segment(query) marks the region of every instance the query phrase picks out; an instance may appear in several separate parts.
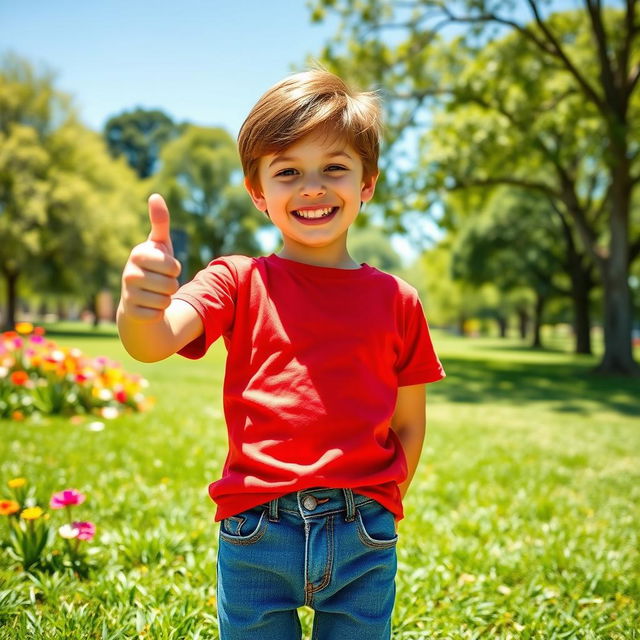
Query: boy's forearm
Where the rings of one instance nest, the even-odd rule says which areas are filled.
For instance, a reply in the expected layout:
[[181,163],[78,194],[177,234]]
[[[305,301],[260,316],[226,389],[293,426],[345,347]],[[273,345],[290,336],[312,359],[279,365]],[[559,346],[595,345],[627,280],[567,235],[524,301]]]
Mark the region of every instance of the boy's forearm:
[[155,322],[141,322],[128,316],[124,311],[121,303],[118,308],[117,315],[117,326],[121,341],[127,352],[134,358],[142,362],[157,362],[175,353],[171,348],[173,335],[164,314]]
[[406,480],[399,485],[402,498],[404,498],[412,481],[418,466],[423,446],[425,435],[425,429],[424,425],[413,425],[394,429],[403,447],[407,463],[408,471]]

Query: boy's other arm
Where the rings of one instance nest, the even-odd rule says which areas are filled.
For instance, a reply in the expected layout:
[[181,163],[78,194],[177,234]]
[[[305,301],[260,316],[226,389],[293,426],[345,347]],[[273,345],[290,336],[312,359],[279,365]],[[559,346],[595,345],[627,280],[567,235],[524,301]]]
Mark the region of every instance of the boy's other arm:
[[117,322],[121,341],[130,355],[143,362],[154,362],[168,357],[199,336],[203,330],[202,320],[194,308],[182,300],[172,300],[171,296],[177,291],[180,263],[174,258],[170,235],[170,215],[162,196],[155,194],[149,198],[149,212],[151,231],[147,240],[133,249],[123,271],[121,298],[117,313]]
[[396,406],[391,423],[391,427],[397,435],[403,447],[408,466],[408,474],[406,479],[399,487],[402,497],[404,498],[417,468],[423,445],[426,429],[426,397],[425,384],[402,386],[398,388],[398,394]]

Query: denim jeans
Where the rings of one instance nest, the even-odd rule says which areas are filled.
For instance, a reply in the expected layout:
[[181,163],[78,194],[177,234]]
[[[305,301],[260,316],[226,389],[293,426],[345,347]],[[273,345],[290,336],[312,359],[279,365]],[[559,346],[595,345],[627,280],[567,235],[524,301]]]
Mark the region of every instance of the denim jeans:
[[372,499],[342,489],[309,489],[290,494],[222,521],[219,536],[217,601],[221,640],[300,640],[302,631],[296,608],[306,605],[314,610],[312,640],[389,640],[391,632],[391,616],[395,598],[396,538],[393,514]]

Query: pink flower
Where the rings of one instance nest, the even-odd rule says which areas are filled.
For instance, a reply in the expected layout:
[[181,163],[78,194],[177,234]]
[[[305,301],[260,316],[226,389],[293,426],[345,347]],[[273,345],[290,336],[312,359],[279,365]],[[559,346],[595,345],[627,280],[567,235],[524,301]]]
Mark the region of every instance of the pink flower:
[[74,489],[69,489],[54,494],[51,499],[50,506],[53,509],[60,509],[69,506],[77,505],[83,503],[85,500],[85,495]]
[[73,522],[73,528],[78,531],[77,535],[77,539],[82,540],[88,541],[92,540],[95,534],[96,528],[94,524],[90,522]]

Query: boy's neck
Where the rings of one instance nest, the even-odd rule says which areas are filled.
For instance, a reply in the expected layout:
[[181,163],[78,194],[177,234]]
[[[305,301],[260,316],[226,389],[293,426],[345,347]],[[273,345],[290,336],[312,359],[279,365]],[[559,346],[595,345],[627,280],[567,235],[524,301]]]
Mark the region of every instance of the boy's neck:
[[281,258],[314,266],[352,270],[361,268],[361,265],[356,262],[349,254],[346,247],[319,247],[317,248],[305,246],[293,246],[289,243],[285,243],[285,246],[276,254]]

